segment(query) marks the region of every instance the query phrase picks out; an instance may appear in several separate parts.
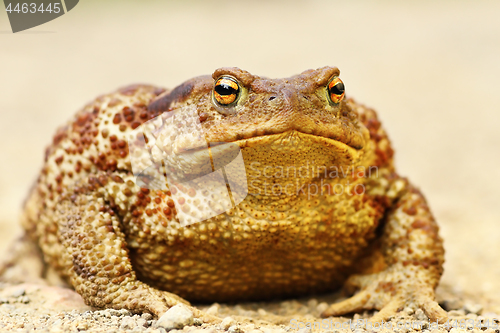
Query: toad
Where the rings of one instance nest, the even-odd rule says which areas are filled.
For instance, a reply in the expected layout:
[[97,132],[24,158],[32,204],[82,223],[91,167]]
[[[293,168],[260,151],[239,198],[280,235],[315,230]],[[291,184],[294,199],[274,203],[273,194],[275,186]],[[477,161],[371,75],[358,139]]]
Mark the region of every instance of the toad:
[[[235,68],[219,68],[210,76],[195,77],[170,90],[148,85],[133,85],[99,97],[84,107],[65,125],[59,128],[46,152],[43,168],[25,203],[22,223],[28,235],[41,248],[45,261],[70,283],[89,305],[99,308],[127,309],[133,312],[149,312],[159,316],[178,303],[246,301],[282,298],[330,292],[342,287],[353,296],[326,308],[322,316],[335,316],[367,309],[379,310],[371,320],[376,321],[389,318],[405,307],[421,308],[431,320],[444,321],[448,316],[435,300],[435,289],[443,271],[444,251],[436,222],[422,193],[394,169],[392,146],[374,110],[347,98],[338,68],[325,67],[283,79],[269,79]],[[193,307],[194,314],[208,322],[216,319]]]

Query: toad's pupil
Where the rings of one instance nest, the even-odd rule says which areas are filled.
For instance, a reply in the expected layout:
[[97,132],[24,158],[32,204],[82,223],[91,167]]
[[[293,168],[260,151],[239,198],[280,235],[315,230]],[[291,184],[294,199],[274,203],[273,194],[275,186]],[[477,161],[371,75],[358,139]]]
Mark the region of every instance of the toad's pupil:
[[236,94],[237,92],[237,90],[232,87],[228,84],[224,82],[221,82],[215,87],[215,91],[220,95],[229,95]]
[[345,90],[344,85],[342,82],[340,82],[338,83],[330,89],[330,92],[333,94],[339,95],[343,94]]

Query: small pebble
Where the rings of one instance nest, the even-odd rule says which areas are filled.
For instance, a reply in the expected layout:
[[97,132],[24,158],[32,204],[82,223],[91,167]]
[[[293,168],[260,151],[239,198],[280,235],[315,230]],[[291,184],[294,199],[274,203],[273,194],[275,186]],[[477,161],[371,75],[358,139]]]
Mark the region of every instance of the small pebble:
[[463,304],[459,299],[447,299],[449,300],[445,300],[442,304],[443,307],[446,311],[457,310],[461,308],[462,308]]
[[131,316],[132,314],[129,310],[125,309],[121,309],[116,311],[120,314],[117,316]]
[[318,304],[318,303],[317,299],[312,299],[308,301],[307,304],[310,308],[316,308]]
[[482,305],[468,302],[464,304],[464,310],[468,313],[480,314],[483,309],[483,307]]
[[11,293],[11,297],[17,298],[18,297],[24,296],[25,294],[25,290],[24,288],[20,288],[15,290]]
[[450,317],[454,317],[465,316],[465,311],[462,309],[458,310],[452,310],[448,312],[448,314]]
[[108,319],[111,318],[111,314],[108,308],[107,310],[99,311],[95,313],[98,314],[98,315]]
[[190,309],[186,306],[182,304],[178,304],[171,308],[160,317],[156,323],[156,327],[161,327],[168,331],[175,329],[181,329],[186,326],[193,325],[194,321],[194,316]]
[[142,318],[140,318],[136,320],[136,325],[140,327],[148,327],[149,325],[148,326],[148,321]]
[[210,315],[217,316],[220,308],[220,304],[216,303],[213,304],[213,305],[208,308],[205,312]]
[[415,311],[415,315],[418,320],[423,321],[427,321],[428,319],[428,318],[425,314],[422,309],[418,309]]
[[30,301],[30,299],[26,296],[22,296],[17,300],[21,303],[28,304]]
[[137,325],[136,321],[131,317],[124,317],[121,321],[120,328],[123,329],[127,330],[127,329],[131,330],[135,328]]
[[316,309],[319,313],[323,313],[329,306],[328,303],[324,302],[322,302],[317,305]]
[[149,321],[153,319],[153,316],[149,313],[143,313],[141,316],[141,318],[147,321]]
[[87,330],[88,328],[88,323],[84,321],[80,322],[77,326],[77,329],[80,331]]
[[243,333],[243,329],[242,331],[241,328],[237,325],[233,325],[228,328],[228,332],[231,333]]
[[234,319],[231,317],[225,317],[222,321],[220,325],[224,330],[228,330],[230,326],[234,325],[236,323]]
[[404,308],[403,312],[407,315],[409,316],[415,313],[414,309],[410,308],[411,307],[407,307],[405,308]]

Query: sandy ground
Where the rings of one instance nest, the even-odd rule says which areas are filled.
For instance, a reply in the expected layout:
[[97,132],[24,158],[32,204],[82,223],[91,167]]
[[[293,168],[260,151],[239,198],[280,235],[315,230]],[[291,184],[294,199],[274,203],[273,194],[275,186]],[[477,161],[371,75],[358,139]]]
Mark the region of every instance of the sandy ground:
[[[500,100],[499,96],[500,58],[500,1],[359,1],[355,2],[325,1],[250,2],[228,1],[152,2],[110,1],[105,3],[87,0],[59,19],[22,33],[12,34],[4,11],[0,12],[0,143],[0,254],[19,233],[18,216],[22,202],[41,165],[44,150],[56,128],[86,102],[100,94],[130,83],[141,82],[172,87],[191,77],[209,73],[221,66],[237,66],[257,74],[272,77],[288,76],[310,68],[332,65],[339,67],[349,95],[377,110],[393,141],[399,173],[407,176],[424,191],[441,227],[446,249],[445,273],[438,291],[439,300],[454,303],[458,316],[482,314],[492,316],[500,314],[500,152]],[[109,330],[97,319],[79,328],[74,318],[82,318],[85,308],[77,295],[30,285],[14,290],[15,286],[0,285],[0,329]],[[269,311],[317,315],[321,300],[307,299],[275,304],[249,305]],[[139,325],[122,325],[124,314],[98,313],[104,318],[113,317],[121,330],[140,328],[154,330],[149,318],[134,317]],[[221,307],[223,315],[242,315],[242,306]],[[60,307],[41,306],[59,298],[65,300]],[[207,330],[225,330],[218,325]],[[241,329],[246,332],[255,327],[245,327]]]

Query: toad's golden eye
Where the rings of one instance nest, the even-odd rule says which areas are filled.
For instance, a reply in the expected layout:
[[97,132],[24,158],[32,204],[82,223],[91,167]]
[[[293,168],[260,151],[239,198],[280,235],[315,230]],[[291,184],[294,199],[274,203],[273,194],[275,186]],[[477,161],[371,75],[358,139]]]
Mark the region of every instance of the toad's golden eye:
[[232,104],[237,100],[240,94],[241,90],[238,83],[235,78],[228,76],[223,76],[216,81],[214,87],[213,93],[215,101],[219,104],[223,106],[227,106]]
[[335,77],[329,82],[328,87],[328,94],[330,99],[332,103],[337,104],[343,99],[345,92],[345,88],[343,82],[337,77]]

